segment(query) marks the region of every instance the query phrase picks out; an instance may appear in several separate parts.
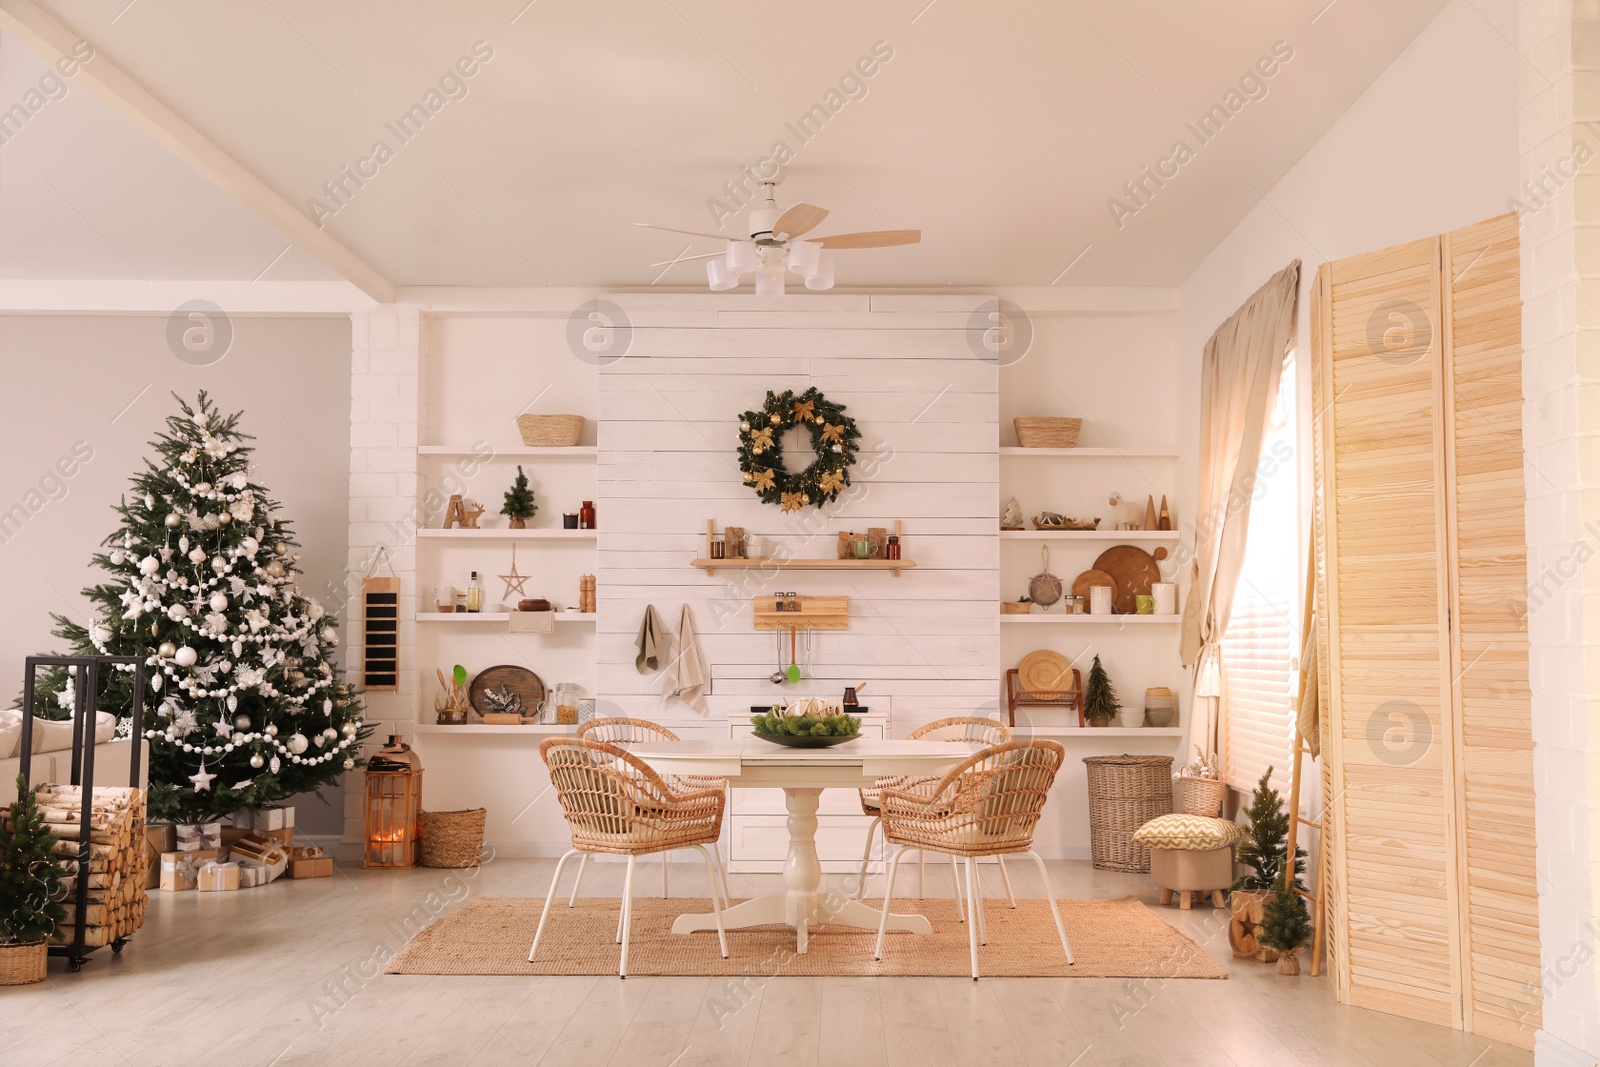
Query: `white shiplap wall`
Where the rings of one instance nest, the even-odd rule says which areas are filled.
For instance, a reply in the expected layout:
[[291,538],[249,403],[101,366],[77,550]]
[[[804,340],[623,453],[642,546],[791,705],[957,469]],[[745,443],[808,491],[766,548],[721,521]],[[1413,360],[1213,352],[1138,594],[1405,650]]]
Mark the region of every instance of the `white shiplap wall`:
[[[662,297],[616,297],[633,327],[626,356],[601,368],[599,404],[599,577],[598,690],[621,711],[668,723],[688,734],[726,735],[725,720],[783,696],[820,695],[837,699],[846,684],[870,682],[862,702],[891,713],[895,737],[940,715],[994,708],[998,674],[998,368],[969,344],[971,313],[982,297],[931,297],[890,309],[869,296],[786,299],[782,311],[675,310]],[[738,414],[761,405],[767,392],[813,386],[845,407],[864,435],[851,489],[832,506],[784,515],[743,486],[737,464]],[[701,571],[688,564],[701,553],[707,520],[746,528],[748,535],[800,557],[832,557],[836,531],[904,523],[903,556],[919,565],[897,578],[885,572]],[[752,629],[751,597],[781,590],[851,597],[850,629],[814,637],[814,678],[781,687],[767,680],[778,664],[775,637]],[[636,671],[634,642],[645,605],[653,603],[665,630],[676,631],[682,604],[691,606],[712,684],[708,715],[659,699],[660,676]],[[808,463],[809,449],[790,459]]]

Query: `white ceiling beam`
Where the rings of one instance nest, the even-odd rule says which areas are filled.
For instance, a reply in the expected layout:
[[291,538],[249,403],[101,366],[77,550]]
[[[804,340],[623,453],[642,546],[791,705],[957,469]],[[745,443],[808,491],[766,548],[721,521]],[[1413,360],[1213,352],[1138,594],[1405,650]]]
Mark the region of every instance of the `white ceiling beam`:
[[[306,215],[117,66],[97,45],[92,60],[80,63],[73,78],[144,132],[375,300],[385,304],[394,302],[394,286],[370,265],[323,230]],[[73,49],[86,40],[31,0],[0,0],[0,29],[12,34],[50,63],[69,58],[77,62]]]

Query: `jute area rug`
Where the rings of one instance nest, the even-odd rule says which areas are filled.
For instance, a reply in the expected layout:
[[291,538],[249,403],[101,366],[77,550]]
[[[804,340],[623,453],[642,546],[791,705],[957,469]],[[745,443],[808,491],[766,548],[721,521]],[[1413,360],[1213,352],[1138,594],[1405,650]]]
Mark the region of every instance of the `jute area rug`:
[[[793,929],[769,926],[728,932],[729,959],[720,957],[715,931],[675,936],[670,927],[678,914],[711,912],[709,899],[640,897],[635,899],[629,958],[630,975],[970,976],[968,928],[958,920],[954,900],[934,898],[897,902],[897,910],[925,914],[934,929],[931,935],[889,933],[881,962],[871,958],[877,932],[837,926],[812,927],[808,953],[797,956]],[[1019,900],[1015,911],[1002,900],[986,901],[988,944],[979,946],[979,973],[997,977],[1143,977],[1224,979],[1227,969],[1138,901],[1128,900],[1060,900],[1062,917],[1077,963],[1068,967],[1045,900]],[[553,906],[535,964],[526,961],[543,903],[542,898],[484,898],[470,902],[421,930],[386,968],[389,974],[468,975],[603,975],[617,972],[621,948],[613,942],[620,900],[592,897],[569,909],[559,898]]]

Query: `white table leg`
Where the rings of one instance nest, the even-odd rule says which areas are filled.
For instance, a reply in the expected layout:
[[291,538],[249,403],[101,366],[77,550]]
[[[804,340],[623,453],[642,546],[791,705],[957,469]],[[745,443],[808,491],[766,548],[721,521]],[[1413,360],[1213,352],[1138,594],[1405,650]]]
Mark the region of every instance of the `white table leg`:
[[[815,840],[821,788],[786,788],[787,826],[790,838],[784,873],[786,892],[753,898],[723,911],[724,929],[740,929],[781,923],[796,928],[797,954],[807,952],[810,926],[828,923],[877,931],[883,912],[838,894],[820,894],[822,871]],[[887,929],[928,935],[932,927],[923,915],[890,915]],[[680,934],[716,929],[715,915],[681,915],[674,921],[673,933]]]

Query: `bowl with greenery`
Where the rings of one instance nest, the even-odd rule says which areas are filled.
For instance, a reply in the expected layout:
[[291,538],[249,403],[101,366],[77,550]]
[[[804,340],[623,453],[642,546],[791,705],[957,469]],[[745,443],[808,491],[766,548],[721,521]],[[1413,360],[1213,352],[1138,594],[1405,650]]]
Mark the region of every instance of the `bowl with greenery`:
[[861,720],[817,698],[811,698],[784,705],[774,705],[769,712],[751,717],[755,736],[775,744],[801,748],[819,748],[839,745],[859,737]]

